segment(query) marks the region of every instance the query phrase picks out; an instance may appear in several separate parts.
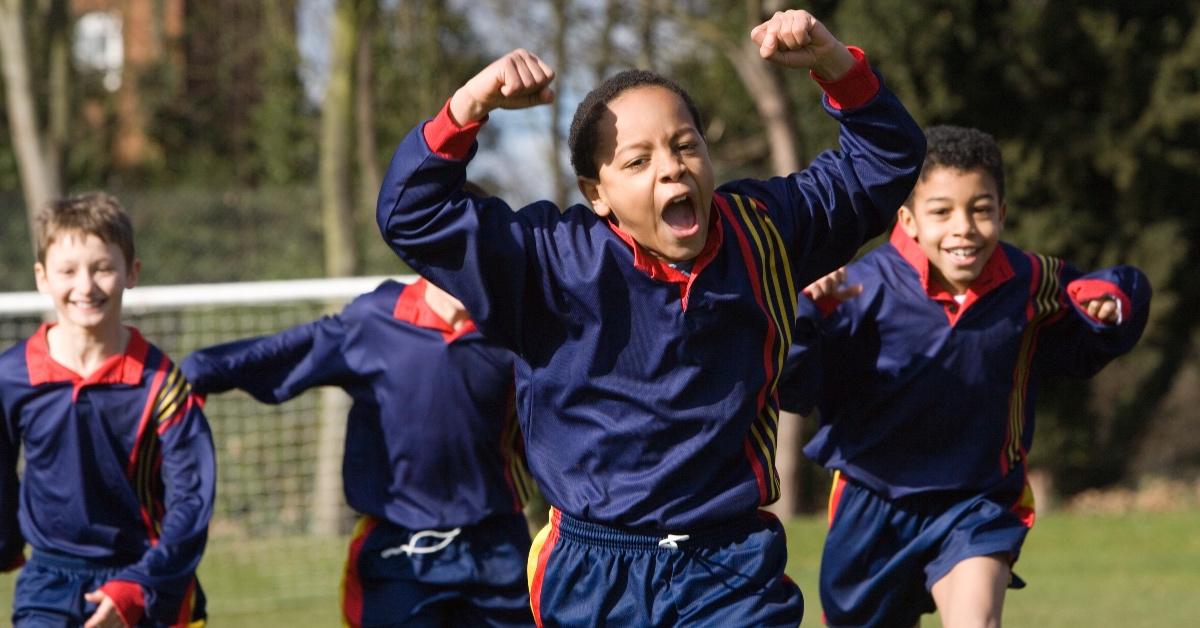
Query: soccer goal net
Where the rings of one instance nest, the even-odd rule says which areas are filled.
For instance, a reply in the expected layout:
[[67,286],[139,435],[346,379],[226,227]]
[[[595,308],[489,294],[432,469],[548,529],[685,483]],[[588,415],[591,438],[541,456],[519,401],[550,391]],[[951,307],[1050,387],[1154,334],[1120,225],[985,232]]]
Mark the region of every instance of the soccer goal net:
[[[336,598],[346,552],[347,533],[354,516],[344,504],[341,490],[340,469],[348,398],[338,389],[328,388],[309,392],[281,406],[263,405],[240,391],[209,396],[205,409],[214,437],[218,466],[218,484],[207,549],[199,573],[212,610],[225,615],[320,606],[324,615]],[[337,311],[356,296],[374,289],[384,277],[141,287],[124,294],[125,319],[177,362],[195,348],[247,337],[274,333]],[[8,347],[30,336],[53,311],[48,298],[37,293],[0,294],[0,346]]]

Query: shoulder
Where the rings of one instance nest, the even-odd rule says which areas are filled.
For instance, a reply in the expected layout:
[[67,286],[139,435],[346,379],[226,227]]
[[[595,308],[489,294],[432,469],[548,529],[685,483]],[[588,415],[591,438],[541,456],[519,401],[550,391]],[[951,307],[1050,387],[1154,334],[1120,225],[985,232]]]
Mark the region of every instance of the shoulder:
[[4,350],[0,355],[0,394],[16,385],[24,384],[28,386],[29,380],[27,358],[27,346],[28,340],[23,340]]

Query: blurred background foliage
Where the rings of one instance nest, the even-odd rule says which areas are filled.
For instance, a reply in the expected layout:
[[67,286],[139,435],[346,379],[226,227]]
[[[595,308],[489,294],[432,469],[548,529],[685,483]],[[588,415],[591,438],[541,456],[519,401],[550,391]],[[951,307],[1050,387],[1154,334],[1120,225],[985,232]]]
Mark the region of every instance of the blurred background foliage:
[[[5,110],[0,120],[0,290],[32,290],[26,210],[32,199],[105,187],[119,196],[134,214],[146,284],[396,273],[404,270],[376,234],[371,203],[393,146],[410,128],[435,113],[454,89],[495,56],[518,45],[536,51],[559,71],[559,103],[517,123],[506,118],[489,126],[480,143],[518,153],[472,175],[493,193],[523,202],[543,195],[564,203],[579,199],[564,153],[564,129],[581,95],[599,79],[623,67],[648,66],[681,80],[701,106],[718,174],[723,178],[788,172],[836,142],[836,128],[817,106],[819,92],[810,80],[760,63],[745,45],[749,28],[781,5],[767,0],[492,0],[445,2],[434,0],[0,0],[0,20],[24,32],[20,59],[10,36],[3,45]],[[815,0],[807,5],[841,40],[862,46],[921,124],[951,123],[979,127],[995,135],[1007,156],[1009,217],[1005,238],[1021,246],[1064,258],[1084,269],[1125,261],[1146,270],[1156,288],[1151,323],[1139,347],[1090,382],[1058,381],[1043,391],[1033,465],[1048,472],[1062,495],[1161,475],[1195,479],[1200,469],[1200,396],[1195,336],[1200,317],[1200,275],[1189,266],[1200,253],[1200,2],[1193,0],[1100,1],[1092,0]],[[122,60],[115,69],[78,53],[84,18],[95,13],[118,20]],[[18,131],[32,128],[50,184],[31,182]],[[801,505],[818,508],[822,496],[810,490]],[[20,115],[21,94],[33,103],[31,115]],[[75,55],[62,55],[63,36],[74,43]],[[17,62],[25,66],[26,82],[11,70]]]

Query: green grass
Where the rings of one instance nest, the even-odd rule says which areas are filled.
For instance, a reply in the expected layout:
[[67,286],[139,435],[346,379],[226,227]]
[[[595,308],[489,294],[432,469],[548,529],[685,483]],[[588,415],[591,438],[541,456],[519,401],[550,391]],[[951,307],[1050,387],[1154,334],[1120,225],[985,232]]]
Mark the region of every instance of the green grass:
[[[1008,593],[1004,623],[1011,626],[1036,626],[1043,628],[1086,626],[1107,627],[1193,626],[1200,612],[1200,510],[1179,513],[1103,515],[1052,514],[1041,517],[1028,539],[1016,571],[1030,584],[1026,589]],[[289,625],[338,626],[338,588],[345,549],[345,541],[294,538],[252,542],[213,540],[201,569],[201,579],[209,596],[210,624],[216,628]],[[819,626],[820,613],[816,582],[825,525],[822,518],[802,518],[788,524],[789,557],[788,572],[804,591],[808,608],[803,626]],[[14,575],[0,575],[0,608],[9,609]],[[935,617],[925,619],[926,628],[940,626]]]

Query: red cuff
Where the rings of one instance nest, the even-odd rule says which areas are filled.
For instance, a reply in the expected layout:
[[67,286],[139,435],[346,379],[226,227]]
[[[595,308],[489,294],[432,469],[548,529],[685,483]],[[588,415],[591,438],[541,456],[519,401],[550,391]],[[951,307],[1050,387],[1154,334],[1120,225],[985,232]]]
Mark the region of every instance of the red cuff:
[[[818,310],[822,319],[827,318],[840,305],[840,301],[833,295],[825,295],[817,299],[813,300],[814,304]],[[802,293],[810,299],[812,299],[812,296],[807,290]]]
[[1076,306],[1087,316],[1087,312],[1084,303],[1095,299],[1110,298],[1116,299],[1120,308],[1119,322],[1129,320],[1131,313],[1131,301],[1118,285],[1108,281],[1096,279],[1079,279],[1069,283],[1067,287],[1068,295]]
[[871,69],[865,53],[861,48],[854,46],[847,47],[856,60],[855,65],[841,77],[832,81],[826,81],[817,76],[815,72],[810,71],[810,75],[826,93],[830,106],[837,110],[852,109],[862,106],[875,97],[880,88],[879,79]]
[[141,620],[145,611],[145,604],[141,586],[134,582],[118,580],[110,580],[100,587],[100,591],[113,601],[117,611],[121,618],[127,626],[136,626]]
[[425,123],[423,130],[424,137],[431,151],[443,158],[460,160],[466,158],[475,139],[486,118],[461,126],[452,117],[449,110],[450,100],[448,99],[445,105],[434,118]]

